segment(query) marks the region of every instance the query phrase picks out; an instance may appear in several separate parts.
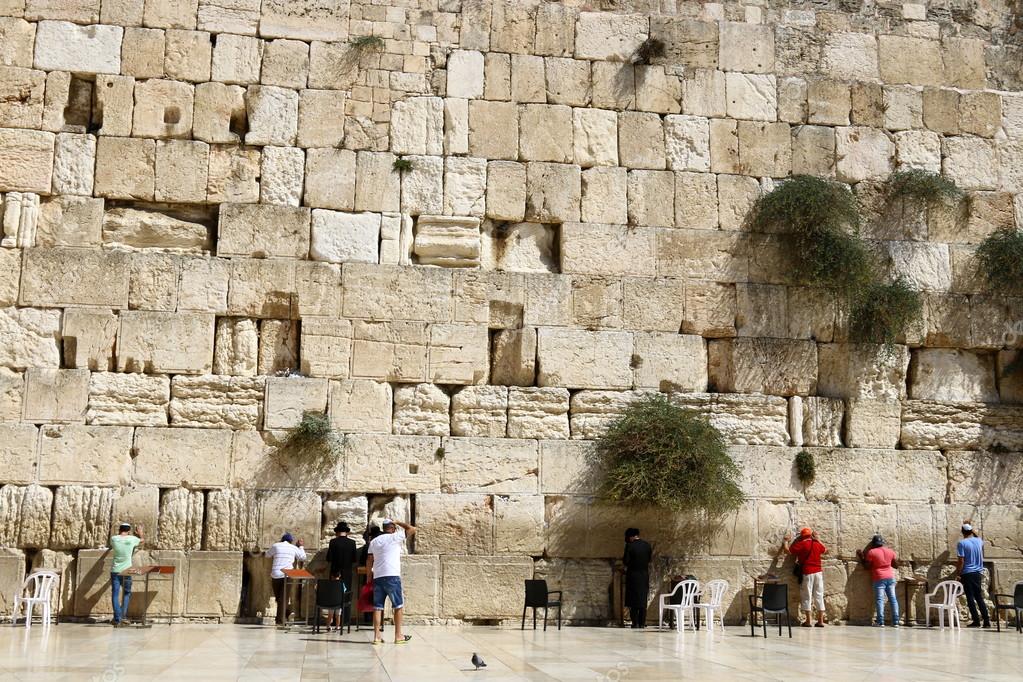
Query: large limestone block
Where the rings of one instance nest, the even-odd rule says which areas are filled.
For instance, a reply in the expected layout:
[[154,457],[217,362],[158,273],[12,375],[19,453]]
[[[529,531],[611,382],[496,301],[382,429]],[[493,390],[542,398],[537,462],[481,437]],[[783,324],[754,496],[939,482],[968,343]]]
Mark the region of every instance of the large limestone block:
[[653,332],[640,332],[635,335],[634,355],[632,362],[635,369],[634,385],[638,388],[653,387],[675,391],[689,392],[706,390],[707,382],[707,349],[704,341],[700,336]]
[[51,190],[51,184],[54,156],[55,137],[52,133],[30,130],[0,129],[0,188],[1,192],[21,191],[48,194]]
[[156,145],[154,140],[125,138],[117,138],[101,136],[97,144],[97,158],[95,180],[95,195],[113,199],[151,201],[155,200],[155,173]]
[[197,312],[226,313],[227,309],[229,273],[229,264],[223,260],[206,257],[182,258],[179,282],[178,312]]
[[599,109],[573,108],[573,154],[576,163],[585,168],[593,166],[615,166],[618,162],[618,116],[616,112]]
[[822,70],[827,76],[840,80],[873,80],[877,78],[879,66],[877,40],[874,35],[867,33],[841,32],[832,32],[827,37],[822,50]]
[[64,425],[43,427],[40,434],[40,459],[39,482],[52,484],[71,483],[98,484],[106,485],[127,483],[131,474],[132,461],[130,456],[132,433],[131,427],[104,426]]
[[328,381],[323,379],[294,377],[266,378],[266,388],[264,429],[289,429],[297,427],[306,413],[325,413],[327,408],[328,390]]
[[952,285],[952,270],[948,244],[941,244],[901,241],[883,242],[891,271],[905,279],[910,288],[925,291],[949,291]]
[[101,228],[103,212],[103,200],[77,196],[62,195],[57,197],[52,197],[40,204],[40,211],[37,225],[36,246],[76,246],[80,247],[97,246],[101,243]]
[[994,357],[956,349],[929,348],[914,351],[909,374],[909,395],[910,399],[925,400],[977,402],[998,402]]
[[23,306],[57,307],[72,306],[85,306],[111,308],[122,308],[127,307],[129,270],[129,261],[125,254],[121,253],[60,247],[51,249],[31,249],[25,252],[19,304]]
[[0,500],[3,504],[0,508],[0,544],[6,547],[35,548],[47,547],[50,538],[53,492],[50,488],[32,484],[27,486],[7,485],[0,489]]
[[[613,276],[628,275],[651,276],[656,273],[656,231],[648,229],[636,229],[623,226],[593,224],[572,222],[563,224],[560,231],[561,272]],[[609,251],[616,255],[609,258]]]
[[91,135],[64,134],[58,134],[56,139],[53,176],[53,191],[60,194],[83,195],[90,196],[93,190],[93,177],[96,153],[96,138]]
[[812,394],[816,392],[818,372],[817,345],[812,341],[771,339],[756,339],[739,338],[711,341],[709,345],[709,377],[711,385],[724,392],[757,392],[783,396]]
[[172,378],[171,387],[170,416],[172,425],[205,428],[256,429],[261,427],[266,377],[239,377],[218,375],[180,376]]
[[[401,173],[401,211],[410,215],[431,214],[439,214],[443,212],[443,194],[444,160],[438,156],[409,156],[404,158],[412,164],[411,169]],[[524,197],[524,167],[522,173],[522,193]]]
[[[838,399],[813,396],[802,399],[802,408],[800,418],[794,425],[801,435],[802,443],[808,446],[839,447],[843,444],[841,438],[844,413],[844,402]],[[790,409],[798,398],[794,397],[790,401]]]
[[152,79],[137,82],[135,88],[135,104],[133,114],[132,134],[137,137],[186,138],[191,135],[194,112],[194,90],[190,84],[169,80]]
[[36,474],[38,433],[35,427],[29,424],[1,424],[0,429],[3,438],[0,442],[0,464],[3,472],[1,480],[6,483],[27,483],[33,481]]
[[337,263],[348,262],[377,263],[379,259],[379,248],[381,217],[378,213],[363,213],[353,214],[317,209],[312,212],[312,234],[310,256],[316,260]]
[[329,389],[329,411],[332,427],[346,433],[390,433],[392,426],[392,390],[390,384],[362,379],[331,381]]
[[265,203],[292,206],[297,206],[301,203],[305,162],[305,155],[301,149],[290,147],[268,147],[263,148],[261,168],[261,201]]
[[630,225],[674,227],[675,213],[673,204],[675,179],[674,173],[670,171],[656,171],[634,170],[628,173],[628,221]]
[[511,618],[520,612],[523,581],[533,577],[533,560],[528,557],[491,556],[469,557],[449,556],[441,558],[441,611],[443,616],[468,619],[476,618],[487,619],[498,617]]
[[86,406],[89,393],[89,371],[84,369],[70,369],[64,370],[41,368],[29,368],[26,372],[23,419],[28,422],[41,423],[84,423]]
[[427,372],[429,380],[441,384],[480,384],[486,382],[489,372],[489,335],[486,327],[482,325],[437,324],[430,327],[430,342]]
[[581,219],[586,222],[624,225],[628,222],[627,207],[627,169],[612,167],[589,168],[581,173]]
[[345,378],[349,377],[352,342],[352,324],[348,320],[314,317],[303,319],[301,330],[301,363],[302,373],[308,376],[319,376],[335,378]]
[[393,433],[401,435],[444,436],[449,435],[450,407],[450,398],[442,389],[433,384],[413,384],[398,386],[394,391]]
[[22,416],[22,407],[24,388],[24,373],[16,372],[5,367],[0,367],[0,422],[12,423],[20,421]]
[[141,374],[124,374],[109,372],[93,372],[89,379],[88,407],[86,414],[87,423],[93,425],[137,426],[165,426],[168,422],[168,407],[170,400],[170,379],[165,376],[149,376]]
[[480,494],[421,494],[416,496],[416,523],[419,530],[416,540],[416,550],[425,554],[489,555],[494,553],[494,503],[490,495]]
[[[231,457],[230,486],[240,489],[315,489],[344,490],[342,453],[344,446],[339,438],[330,443],[312,446],[299,445],[290,441],[290,431],[239,431],[234,434]],[[279,539],[280,532],[277,538],[269,539],[271,543]]]
[[440,560],[438,556],[416,554],[402,557],[402,574],[403,592],[408,595],[404,611],[406,617],[421,618],[433,618],[439,616],[440,588]]
[[69,71],[79,73],[119,74],[121,66],[121,45],[124,31],[121,27],[97,25],[82,26],[65,21],[42,21],[37,24],[35,40],[34,66],[47,71]]
[[390,132],[390,150],[396,154],[443,155],[443,100],[439,97],[412,97],[406,100],[398,101],[393,105]]
[[11,307],[0,309],[0,366],[22,370],[28,367],[58,367],[60,363],[60,338],[61,314],[59,310],[49,310]]
[[817,475],[814,483],[807,487],[807,497],[831,500],[846,499],[880,503],[901,500],[932,502],[945,499],[947,482],[946,473],[947,459],[939,452],[904,450],[833,449],[835,450],[812,450],[817,466]]
[[214,145],[211,149],[208,177],[207,200],[211,202],[257,202],[260,190],[259,182],[260,176],[260,155],[258,150],[236,146]]
[[777,115],[777,92],[775,75],[750,74],[729,72],[725,74],[725,86],[727,113],[731,117],[751,120],[774,121]]
[[185,602],[185,615],[190,616],[199,616],[229,618],[238,615],[239,597],[242,590],[242,554],[238,552],[220,552],[205,551],[189,553],[188,558],[188,579]]
[[939,450],[960,449],[965,450],[984,449],[988,450],[1001,449],[1015,452],[1023,449],[1023,431],[1020,427],[1023,410],[1017,406],[1004,406],[981,403],[924,401],[911,400],[903,402],[901,442],[902,447]]
[[448,56],[447,67],[447,88],[446,93],[450,97],[474,99],[482,97],[484,88],[484,59],[482,53],[469,50],[455,50]]
[[245,136],[245,144],[250,145],[274,145],[289,146],[295,144],[299,121],[299,94],[295,91],[274,86],[250,86],[246,92],[246,104],[249,120],[249,129]]
[[176,309],[179,277],[179,260],[172,255],[156,252],[144,252],[129,255],[129,279],[128,308],[138,310],[173,312]]
[[538,335],[538,348],[539,382],[541,386],[561,386],[569,388],[629,388],[632,384],[631,358],[633,351],[633,334],[623,332],[546,329],[540,329]]
[[746,235],[735,232],[714,233],[700,229],[657,230],[658,275],[667,276],[707,279],[718,282],[728,282],[743,281],[747,280],[748,264]]
[[452,292],[452,273],[444,269],[359,265],[345,266],[342,274],[344,294],[343,313],[344,317],[386,320],[415,320],[433,322],[446,322],[451,320],[453,311]]
[[223,429],[165,428],[146,428],[136,429],[134,448],[134,478],[137,483],[159,485],[163,487],[215,487],[227,485],[230,466],[231,432]]
[[444,213],[448,215],[469,216],[481,216],[485,214],[486,174],[487,163],[484,159],[457,157],[446,157],[445,162],[444,187]]
[[520,134],[519,157],[525,161],[546,161],[558,163],[569,163],[573,161],[573,116],[571,107],[560,105],[526,104],[520,110],[519,130]]
[[341,269],[338,265],[305,261],[295,263],[295,295],[292,302],[292,315],[296,317],[311,317],[336,318],[340,313],[341,303],[340,299]]
[[901,426],[901,404],[884,400],[850,399],[846,401],[845,438],[846,446],[855,448],[874,447],[895,448],[899,442]]
[[[50,549],[69,549],[106,547],[113,530],[113,510],[118,494],[117,489],[71,485],[58,487],[54,496],[52,528],[49,545]],[[80,573],[78,585],[83,585]],[[80,568],[82,556],[80,552],[79,563]]]
[[476,267],[480,265],[481,251],[480,224],[478,218],[469,218],[423,215],[416,221],[413,253],[418,264],[446,267]]
[[451,433],[456,436],[471,437],[486,437],[493,438],[504,437],[507,431],[508,413],[508,389],[503,386],[467,386],[453,395],[451,403]]
[[538,388],[528,387],[524,388],[512,387],[509,392],[508,413],[508,438],[566,439],[570,436],[569,423],[569,391],[563,388]]
[[942,173],[963,189],[990,190],[999,189],[997,149],[991,141],[971,136],[957,136],[944,139],[942,147]]
[[305,171],[304,203],[310,206],[340,210],[351,210],[355,208],[357,155],[354,151],[329,148],[308,150]]
[[869,179],[880,179],[886,177],[892,169],[895,146],[888,134],[883,131],[865,127],[840,127],[836,129],[837,176],[840,181],[853,183]]
[[906,397],[906,379],[910,356],[909,349],[898,345],[892,353],[881,353],[880,346],[848,344],[823,344],[818,345],[819,370],[818,395],[837,398],[857,398],[892,401],[897,401]]
[[242,376],[257,375],[258,333],[256,321],[248,318],[221,318],[217,320],[213,364],[213,373],[220,374]]
[[7,16],[0,19],[0,46],[0,64],[23,67],[31,67],[33,63],[33,46],[35,38],[36,25],[17,17]]
[[349,436],[345,462],[345,475],[346,489],[373,492],[433,492],[440,489],[444,460],[437,455],[441,442],[439,438],[420,436],[392,436],[359,434]]
[[576,440],[545,440],[540,442],[541,474],[541,492],[545,494],[570,495],[591,495],[596,494],[598,479],[594,465],[595,461],[592,455],[592,442]]
[[241,256],[259,258],[289,257],[304,258],[309,254],[310,210],[305,208],[263,205],[221,204],[217,250],[219,256]]
[[649,24],[646,16],[639,14],[614,14],[599,12],[580,12],[576,26],[575,57],[579,59],[602,60],[625,62],[631,61],[637,50],[649,34]]
[[212,368],[214,329],[214,316],[210,314],[194,313],[170,313],[126,311],[119,316],[121,323],[118,342],[117,371],[144,371],[153,373],[186,374],[201,374],[210,372]]
[[641,112],[622,112],[618,118],[618,143],[621,166],[637,169],[662,169],[666,167],[665,148],[665,132],[663,122],[657,114]]
[[494,515],[494,537],[495,551],[504,554],[524,554],[536,556],[542,554],[544,549],[544,497],[540,495],[497,495],[493,497]]
[[1015,453],[1006,453],[955,451],[947,453],[949,464],[949,496],[951,501],[964,503],[1015,504],[1023,495],[1023,471],[1020,467],[1021,454]]
[[538,493],[539,469],[539,457],[537,441],[516,439],[448,438],[444,440],[442,490],[449,492]]
[[[878,40],[880,75],[883,82],[939,86],[944,84],[944,70],[941,51],[941,45],[938,41],[925,38],[893,35],[882,35]],[[913,55],[913,59],[906,59],[906,55]]]
[[532,162],[527,165],[527,178],[526,219],[538,222],[553,223],[578,221],[580,213],[581,187],[581,169],[575,165]]
[[400,321],[390,322],[369,322],[357,321],[355,327],[355,338],[352,351],[352,375],[356,378],[368,378],[392,381],[425,381],[427,377],[429,342],[429,332],[425,323]]
[[289,320],[262,320],[259,326],[259,346],[257,370],[258,375],[272,375],[282,372],[298,369],[298,324]]

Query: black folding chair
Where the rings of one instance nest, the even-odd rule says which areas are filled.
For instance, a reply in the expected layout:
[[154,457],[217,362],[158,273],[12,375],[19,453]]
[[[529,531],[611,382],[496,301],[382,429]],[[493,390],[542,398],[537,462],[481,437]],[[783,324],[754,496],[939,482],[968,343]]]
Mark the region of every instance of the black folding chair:
[[[1000,611],[1013,611],[1015,616],[1015,624],[1017,632],[1023,632],[1023,624],[1021,624],[1021,614],[1023,614],[1023,580],[1015,583],[1013,595],[1003,594],[991,594],[994,604],[994,614],[996,622],[996,630],[1000,633]],[[1002,603],[1001,599],[1008,599],[1012,601],[1006,603]]]
[[[533,608],[533,629],[536,629],[537,608],[544,608],[544,631],[546,631],[548,614],[548,608],[557,607],[557,624],[559,631],[561,627],[562,605],[562,590],[549,591],[545,580],[525,580],[525,603],[523,611],[521,629],[524,630],[526,613],[528,608]],[[557,600],[549,599],[552,594],[557,594]]]
[[341,611],[341,629],[347,624],[349,633],[351,629],[351,623],[348,614],[348,608],[350,601],[350,595],[347,591],[344,582],[340,580],[318,579],[316,585],[316,598],[315,602],[316,614],[314,621],[313,633],[318,633],[320,629],[322,611]]
[[767,635],[767,614],[776,614],[780,637],[782,634],[782,624],[781,615],[785,614],[785,623],[788,627],[789,637],[792,638],[792,632],[788,602],[788,584],[764,584],[761,595],[749,594],[751,636],[755,637],[754,618],[754,613],[761,613],[765,639]]

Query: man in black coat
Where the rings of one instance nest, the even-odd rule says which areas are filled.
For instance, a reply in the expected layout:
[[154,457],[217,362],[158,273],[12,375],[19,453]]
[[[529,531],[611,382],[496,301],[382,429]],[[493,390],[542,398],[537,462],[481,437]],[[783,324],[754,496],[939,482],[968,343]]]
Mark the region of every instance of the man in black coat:
[[645,628],[649,588],[649,567],[652,557],[652,548],[650,544],[640,538],[640,531],[635,528],[628,528],[625,533],[625,548],[623,560],[626,571],[626,582],[625,605],[629,608],[632,628]]
[[[343,581],[347,595],[352,595],[354,568],[357,558],[357,548],[354,539],[349,537],[350,527],[346,522],[342,521],[334,527],[335,537],[329,542],[326,559],[329,564],[330,579]],[[338,619],[336,625],[340,626],[339,614],[332,614],[331,622],[328,627],[334,625],[334,620]]]

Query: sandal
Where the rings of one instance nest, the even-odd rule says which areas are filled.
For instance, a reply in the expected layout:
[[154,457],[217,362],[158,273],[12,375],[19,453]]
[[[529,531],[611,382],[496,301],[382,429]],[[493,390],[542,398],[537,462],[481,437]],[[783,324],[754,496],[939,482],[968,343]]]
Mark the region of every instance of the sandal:
[[399,640],[394,643],[396,644],[404,644],[408,642],[412,639],[412,635],[405,635],[402,640]]
[[372,645],[376,646],[378,645],[382,645],[385,643],[383,639],[374,639],[372,643]]

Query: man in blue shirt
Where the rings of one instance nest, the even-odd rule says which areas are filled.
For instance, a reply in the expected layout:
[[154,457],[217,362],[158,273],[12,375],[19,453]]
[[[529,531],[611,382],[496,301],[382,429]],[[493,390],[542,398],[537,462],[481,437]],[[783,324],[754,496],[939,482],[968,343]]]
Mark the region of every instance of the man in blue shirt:
[[972,621],[969,627],[973,628],[980,627],[981,619],[978,615],[978,605],[983,621],[983,628],[990,628],[990,622],[988,610],[982,594],[983,560],[983,540],[974,532],[971,523],[965,522],[960,529],[964,538],[957,543],[957,554],[958,558],[956,572],[963,585],[971,615]]

